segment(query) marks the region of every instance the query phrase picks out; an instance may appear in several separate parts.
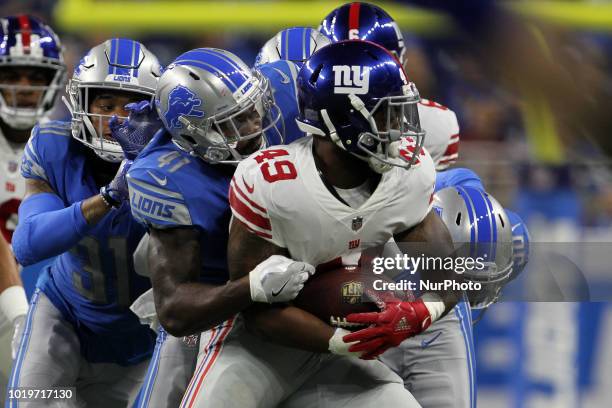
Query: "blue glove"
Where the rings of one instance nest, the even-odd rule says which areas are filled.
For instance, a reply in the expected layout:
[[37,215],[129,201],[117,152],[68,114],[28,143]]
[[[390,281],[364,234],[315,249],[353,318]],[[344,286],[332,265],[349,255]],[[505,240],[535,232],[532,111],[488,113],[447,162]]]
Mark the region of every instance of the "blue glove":
[[134,160],[139,153],[147,144],[158,130],[164,126],[161,120],[160,120],[154,107],[150,101],[142,101],[124,105],[129,114],[128,119],[120,122],[116,114],[110,119],[109,124],[112,136],[121,146],[127,160]]
[[129,197],[126,175],[133,162],[132,160],[124,159],[121,163],[119,168],[115,176],[108,185],[104,186],[100,189],[100,193],[105,202],[112,207],[119,208],[124,202],[128,201]]

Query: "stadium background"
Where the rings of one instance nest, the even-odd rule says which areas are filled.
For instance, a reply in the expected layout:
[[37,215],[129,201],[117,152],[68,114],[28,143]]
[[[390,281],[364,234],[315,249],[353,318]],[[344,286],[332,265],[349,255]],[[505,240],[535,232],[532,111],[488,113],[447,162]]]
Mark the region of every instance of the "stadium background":
[[[517,211],[527,222],[534,242],[612,242],[612,179],[610,162],[612,118],[607,114],[612,86],[612,4],[598,1],[516,1],[500,3],[477,0],[466,2],[421,1],[403,2],[376,2],[397,20],[405,36],[409,65],[408,74],[423,95],[456,110],[461,128],[460,165],[470,167],[481,175],[489,191],[508,207]],[[608,407],[612,398],[610,371],[612,364],[612,310],[608,303],[534,302],[503,302],[492,307],[475,328],[479,405],[483,407]],[[69,72],[88,48],[111,36],[128,36],[143,42],[166,64],[183,51],[203,45],[229,49],[251,65],[260,46],[279,29],[294,25],[317,26],[320,20],[341,1],[264,1],[58,0],[0,1],[0,14],[32,13],[48,22],[58,32],[65,47]],[[61,105],[54,114],[65,116]]]

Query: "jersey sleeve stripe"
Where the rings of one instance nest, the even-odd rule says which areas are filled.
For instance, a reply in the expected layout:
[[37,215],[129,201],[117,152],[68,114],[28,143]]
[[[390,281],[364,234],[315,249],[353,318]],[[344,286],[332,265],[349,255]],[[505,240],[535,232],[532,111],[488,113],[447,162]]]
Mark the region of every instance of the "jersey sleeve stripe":
[[162,198],[174,198],[183,201],[184,199],[182,194],[155,186],[144,182],[132,177],[128,173],[128,181],[131,186],[136,189],[151,193],[154,193],[158,195]]
[[262,230],[266,232],[271,232],[271,226],[269,218],[264,217],[254,211],[247,205],[241,199],[235,192],[234,186],[230,186],[230,205],[235,215],[251,228],[258,230]]
[[43,167],[38,164],[38,158],[36,154],[32,148],[30,142],[29,142],[24,150],[23,157],[21,165],[21,174],[26,178],[32,178],[39,179],[48,183],[48,179],[45,171]]
[[239,217],[237,215],[237,219],[246,226],[247,229],[253,233],[264,238],[272,240],[271,239],[273,238],[271,234],[263,233],[265,232],[258,231],[250,227]]
[[241,197],[243,199],[255,209],[260,211],[262,214],[262,216],[266,217],[267,215],[267,210],[262,206],[258,204],[252,200],[242,191],[238,185],[235,180],[235,178],[233,178],[231,184],[236,190],[237,192]]
[[438,162],[441,164],[448,164],[453,162],[457,160],[458,159],[458,155],[457,153],[449,156],[443,156],[443,158]]

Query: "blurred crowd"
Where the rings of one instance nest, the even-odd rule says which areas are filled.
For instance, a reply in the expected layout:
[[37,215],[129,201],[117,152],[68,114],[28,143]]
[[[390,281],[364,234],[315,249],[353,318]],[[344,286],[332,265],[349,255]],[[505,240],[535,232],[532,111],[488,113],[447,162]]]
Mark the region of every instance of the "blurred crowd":
[[[603,234],[602,240],[611,236],[612,218],[612,139],[607,136],[612,128],[612,118],[607,115],[606,103],[612,90],[612,77],[609,70],[612,47],[612,35],[585,31],[576,31],[513,15],[501,7],[492,6],[493,2],[475,2],[480,4],[477,12],[469,8],[453,9],[452,5],[439,6],[436,11],[451,14],[455,28],[438,35],[419,37],[403,26],[409,64],[408,76],[417,84],[422,96],[448,106],[457,113],[461,128],[460,165],[470,167],[481,175],[491,193],[524,216],[536,240],[543,241],[573,241],[583,239],[587,227],[590,234]],[[161,32],[138,37],[166,64],[182,51],[201,46],[213,46],[230,50],[247,62],[253,62],[259,48],[272,34],[243,31],[238,33],[199,34],[189,37]],[[0,10],[4,15],[27,10],[49,22],[58,32],[66,49],[67,66],[72,68],[87,49],[105,39],[109,33],[74,34],[64,32],[54,24],[53,13],[54,1],[29,0],[17,2],[0,1]],[[424,2],[429,6],[440,2]]]

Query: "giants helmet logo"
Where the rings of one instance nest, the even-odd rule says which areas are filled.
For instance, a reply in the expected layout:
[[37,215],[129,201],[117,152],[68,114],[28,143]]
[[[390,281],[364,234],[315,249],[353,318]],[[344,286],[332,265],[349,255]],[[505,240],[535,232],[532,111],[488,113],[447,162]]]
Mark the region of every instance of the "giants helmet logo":
[[370,67],[341,65],[334,65],[332,68],[334,72],[334,94],[353,94],[357,95],[366,94],[369,92],[369,87]]

